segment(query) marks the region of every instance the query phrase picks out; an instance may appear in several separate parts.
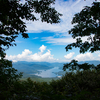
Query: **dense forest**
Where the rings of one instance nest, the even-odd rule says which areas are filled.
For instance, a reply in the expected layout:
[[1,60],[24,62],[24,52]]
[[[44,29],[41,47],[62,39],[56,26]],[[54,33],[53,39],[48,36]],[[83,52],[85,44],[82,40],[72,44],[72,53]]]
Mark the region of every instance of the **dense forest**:
[[[75,60],[73,60],[69,63],[65,64],[64,63],[63,70],[66,70],[68,68],[72,71],[70,72],[66,72],[66,74],[61,78],[56,80],[52,80],[52,81],[48,83],[46,82],[38,82],[34,81],[29,78],[26,79],[28,80],[20,80],[21,76],[22,78],[22,73],[18,73],[16,69],[12,67],[12,61],[5,59],[5,54],[6,56],[5,50],[6,50],[11,46],[17,45],[14,42],[16,38],[20,34],[21,34],[23,38],[28,38],[28,34],[26,32],[26,25],[23,19],[30,20],[35,21],[33,20],[38,20],[32,12],[35,11],[35,13],[39,13],[41,18],[42,23],[43,22],[51,23],[57,23],[61,22],[59,17],[63,15],[59,13],[49,5],[54,3],[55,0],[26,0],[25,4],[21,4],[19,0],[0,0],[0,100],[100,100],[100,65],[96,65],[86,63],[80,64]],[[88,51],[92,52],[100,50],[100,2],[93,2],[92,6],[91,7],[87,6],[79,13],[75,14],[74,18],[73,16],[72,24],[74,24],[73,28],[69,31],[69,35],[70,33],[72,37],[76,39],[76,42],[68,45],[66,47],[66,51],[67,51],[73,47],[77,47],[80,49],[80,53],[84,53]],[[90,42],[88,41],[82,42],[82,37],[85,37],[83,36],[89,36],[88,40],[92,41]],[[76,70],[76,73],[73,71]],[[2,8],[5,7],[5,9]]]

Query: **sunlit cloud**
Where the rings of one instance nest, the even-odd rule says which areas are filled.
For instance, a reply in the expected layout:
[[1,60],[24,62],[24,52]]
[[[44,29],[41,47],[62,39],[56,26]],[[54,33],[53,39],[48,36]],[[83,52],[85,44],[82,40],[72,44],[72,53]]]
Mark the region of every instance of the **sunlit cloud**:
[[46,46],[42,45],[39,49],[41,52],[41,53],[45,52],[43,51],[46,50]]
[[27,49],[24,50],[21,54],[15,55],[6,56],[6,58],[13,61],[13,62],[22,61],[37,61],[42,62],[40,61],[50,62],[54,62],[58,60],[59,59],[55,59],[53,56],[55,55],[52,55],[50,50],[47,50],[45,54],[44,51],[46,50],[46,46],[43,45],[39,48],[40,52],[32,54],[32,51],[31,51]]
[[[47,31],[54,32],[56,36],[57,34],[59,37],[60,38],[50,37],[44,37],[43,36],[42,41],[47,41],[47,43],[51,43],[57,45],[65,45],[76,41],[71,37],[65,35],[68,35],[68,31],[74,26],[71,24],[72,18],[75,16],[73,15],[79,12],[86,6],[93,6],[90,4],[92,4],[94,0],[85,0],[87,1],[81,0],[65,0],[67,1],[61,0],[56,0],[55,3],[56,4],[52,6],[56,8],[55,9],[60,13],[64,15],[59,18],[61,18],[61,22],[57,24],[49,24],[45,22],[41,22],[41,20],[40,19],[37,21],[25,21],[27,26],[28,33],[38,33],[43,31]],[[34,15],[38,18],[41,18],[38,16],[40,16],[39,14],[36,14]],[[25,0],[20,0],[24,3],[25,3]],[[36,37],[32,39],[37,39],[37,37]],[[86,40],[86,38],[82,39],[85,40]],[[62,36],[64,37],[61,37]]]
[[[66,0],[68,1],[60,0],[56,0],[55,5],[52,6],[56,8],[55,9],[60,13],[64,15],[61,17],[59,18],[61,18],[61,22],[57,24],[48,24],[45,22],[42,23],[41,20],[35,21],[34,22],[30,21],[26,21],[27,28],[28,32],[34,33],[35,32],[47,31],[48,29],[48,31],[57,32],[62,32],[60,33],[68,32],[68,30],[72,28],[71,22],[74,15],[76,13],[80,12],[84,7],[85,6],[91,6],[91,4],[92,4],[94,0],[85,0],[87,1],[81,0]],[[39,14],[35,14],[37,18],[38,17],[39,19]],[[23,4],[25,0],[22,0]]]
[[96,60],[100,61],[100,51],[97,51],[93,53],[88,52],[84,54],[77,54],[76,56],[75,52],[68,53],[67,55],[64,55],[64,58],[67,59],[65,60],[69,62],[74,59],[80,62],[81,61],[89,61]]
[[71,59],[75,53],[73,52],[70,53],[64,56],[66,59]]
[[[22,61],[37,62],[42,62],[40,61],[45,62],[69,62],[74,59],[80,61],[87,61],[96,60],[100,60],[100,52],[98,51],[97,51],[93,53],[88,52],[84,54],[80,54],[76,55],[75,52],[71,52],[66,55],[65,54],[63,60],[62,58],[56,59],[58,58],[54,58],[54,55],[52,55],[50,50],[46,49],[47,47],[43,45],[39,48],[40,52],[36,53],[33,54],[32,51],[28,50],[30,49],[25,49],[25,50],[21,52],[23,53],[16,55],[9,55],[11,56],[6,55],[6,57],[8,60],[12,60],[14,62]],[[44,52],[45,51],[47,52]]]
[[96,60],[93,54],[88,52],[84,54],[81,54],[77,55],[74,59],[78,60],[79,61],[87,61],[92,60]]

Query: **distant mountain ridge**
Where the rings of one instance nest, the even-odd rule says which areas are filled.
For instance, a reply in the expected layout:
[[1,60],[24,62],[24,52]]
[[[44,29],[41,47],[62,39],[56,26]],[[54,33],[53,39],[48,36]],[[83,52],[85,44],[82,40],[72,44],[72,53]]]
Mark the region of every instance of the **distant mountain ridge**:
[[94,64],[96,67],[99,63],[100,65],[100,61],[96,60],[91,60],[93,61],[81,61],[79,62],[80,64],[85,63]]
[[13,67],[17,69],[19,72],[30,73],[35,73],[39,71],[37,70],[47,70],[55,67],[59,67],[59,68],[63,66],[64,63],[55,63],[41,62],[32,62],[18,61],[20,62],[15,62],[13,63]]
[[[56,62],[55,63],[43,62],[33,62],[19,61],[20,62],[15,62],[13,63],[13,67],[19,71],[20,72],[24,72],[23,76],[24,75],[25,76],[26,74],[26,76],[30,74],[31,73],[35,74],[36,73],[40,73],[40,70],[47,70],[51,69],[55,67],[59,67],[59,70],[60,68],[63,72],[62,68],[63,70],[63,65],[69,62],[64,63],[60,63]],[[100,64],[100,61],[94,60],[90,61],[85,61],[77,62],[80,64],[85,63],[94,64],[95,66],[99,64]]]
[[[60,63],[56,62],[52,63],[46,62],[31,62],[21,61],[17,61],[19,62],[14,62],[13,65],[14,68],[18,69],[22,69],[25,68],[23,69],[28,68],[28,71],[30,67],[31,68],[35,70],[45,70],[50,69],[54,67],[58,67],[63,68],[63,65],[69,62],[64,63]],[[93,61],[83,61],[77,62],[80,64],[85,63],[94,64],[95,66],[99,64],[100,64],[100,61],[96,60],[91,60]]]
[[37,66],[33,69],[39,69],[40,70],[44,69],[44,70],[52,68],[58,66],[56,67],[60,67],[65,63],[60,63],[56,62],[56,63],[42,62],[31,62],[21,61],[17,61],[19,62],[14,62],[13,65],[14,68],[19,68],[29,66],[27,67],[32,67]]

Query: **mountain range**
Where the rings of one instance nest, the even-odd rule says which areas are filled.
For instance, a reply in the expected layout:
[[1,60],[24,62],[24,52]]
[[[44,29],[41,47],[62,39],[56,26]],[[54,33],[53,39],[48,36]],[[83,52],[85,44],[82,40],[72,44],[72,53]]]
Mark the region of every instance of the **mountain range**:
[[[64,71],[62,69],[64,64],[66,63],[62,63],[54,62],[56,63],[42,62],[30,62],[22,61],[18,61],[20,62],[15,62],[13,63],[13,67],[19,71],[20,72],[24,72],[23,76],[24,75],[25,76],[26,74],[26,76],[30,74],[31,73],[35,74],[36,73],[40,73],[40,70],[47,70],[51,69],[55,67],[60,67],[58,68],[62,70],[60,71]],[[80,64],[85,63],[93,64],[96,65],[100,64],[100,61],[96,61],[95,60],[91,61],[83,61],[79,62]]]

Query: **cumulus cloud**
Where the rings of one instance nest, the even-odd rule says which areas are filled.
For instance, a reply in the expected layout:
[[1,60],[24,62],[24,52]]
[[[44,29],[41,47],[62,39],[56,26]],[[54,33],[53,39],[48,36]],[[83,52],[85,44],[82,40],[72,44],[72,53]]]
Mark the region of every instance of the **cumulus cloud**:
[[99,60],[100,62],[100,51],[97,51],[93,53],[88,52],[84,54],[79,54],[75,57],[73,58],[79,61],[86,61],[95,60]]
[[71,59],[75,53],[73,52],[70,53],[64,56],[66,59]]
[[34,61],[45,61],[49,62],[50,61],[54,61],[56,59],[54,59],[52,54],[51,56],[51,51],[49,49],[47,52],[43,54],[37,53],[34,54],[29,57]]
[[25,61],[29,60],[29,55],[32,54],[32,51],[29,51],[28,49],[24,49],[26,50],[22,51],[22,54],[14,55],[7,56],[6,54],[6,58],[13,61],[14,62],[21,61]]
[[39,61],[53,62],[57,61],[59,59],[55,59],[51,53],[50,49],[49,51],[48,49],[46,53],[44,53],[44,50],[46,50],[46,46],[43,45],[39,48],[40,52],[33,54],[31,53],[33,52],[27,49],[26,49],[21,53],[23,54],[14,55],[6,56],[6,58],[13,61],[13,62],[22,61],[37,61],[41,62]]
[[[88,52],[84,54],[80,54],[76,55],[75,54],[76,53],[72,52],[64,56],[64,58],[65,58],[67,62],[69,62],[74,59],[80,61],[85,61],[98,60],[100,61],[100,51],[97,51],[93,53]],[[74,55],[74,58],[73,56]]]
[[88,53],[82,54],[77,55],[74,59],[78,60],[79,61],[86,61],[93,60],[97,60],[93,57],[95,56],[91,53],[87,52]]
[[41,52],[42,54],[46,48],[46,46],[42,45],[39,49]]

